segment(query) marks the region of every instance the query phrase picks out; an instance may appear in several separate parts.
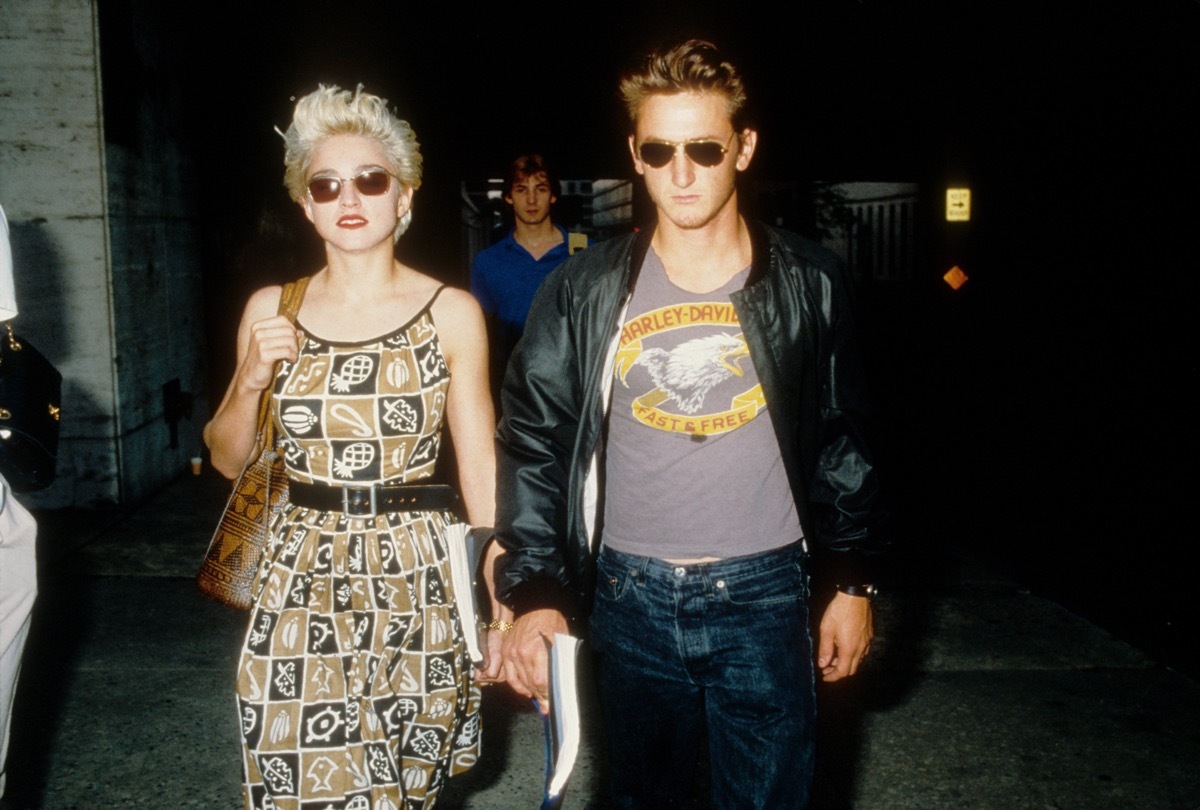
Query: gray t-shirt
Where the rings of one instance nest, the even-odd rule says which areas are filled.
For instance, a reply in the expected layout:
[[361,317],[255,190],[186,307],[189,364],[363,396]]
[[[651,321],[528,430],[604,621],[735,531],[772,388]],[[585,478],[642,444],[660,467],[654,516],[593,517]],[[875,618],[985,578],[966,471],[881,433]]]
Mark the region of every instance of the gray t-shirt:
[[627,311],[614,366],[613,394],[607,442],[603,542],[617,551],[665,559],[739,556],[778,548],[798,540],[803,535],[761,387],[729,295],[746,284],[748,267],[717,291],[699,294],[679,289],[668,278],[659,256],[649,251]]

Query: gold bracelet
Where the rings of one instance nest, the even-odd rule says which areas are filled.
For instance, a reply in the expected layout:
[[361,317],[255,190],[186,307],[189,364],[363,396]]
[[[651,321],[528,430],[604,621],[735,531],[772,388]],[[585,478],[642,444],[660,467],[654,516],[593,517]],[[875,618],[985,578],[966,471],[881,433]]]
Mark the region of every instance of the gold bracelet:
[[507,633],[514,629],[515,625],[507,621],[500,619],[494,619],[485,625],[488,630],[497,630],[503,633]]

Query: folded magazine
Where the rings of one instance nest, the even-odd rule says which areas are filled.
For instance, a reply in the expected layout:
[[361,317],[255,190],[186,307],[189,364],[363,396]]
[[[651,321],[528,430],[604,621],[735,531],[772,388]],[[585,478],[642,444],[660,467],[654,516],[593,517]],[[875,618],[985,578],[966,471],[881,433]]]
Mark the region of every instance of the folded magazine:
[[566,634],[558,633],[549,647],[550,712],[543,717],[546,740],[546,780],[542,810],[556,810],[562,806],[566,785],[577,758],[581,735],[577,677],[577,663],[581,640]]
[[484,548],[492,536],[493,530],[489,527],[473,527],[464,523],[456,523],[446,526],[445,537],[447,542],[451,575],[450,585],[455,603],[458,609],[467,647],[472,663],[478,667],[483,667],[485,658],[484,639],[480,629],[480,619],[477,592],[477,575]]

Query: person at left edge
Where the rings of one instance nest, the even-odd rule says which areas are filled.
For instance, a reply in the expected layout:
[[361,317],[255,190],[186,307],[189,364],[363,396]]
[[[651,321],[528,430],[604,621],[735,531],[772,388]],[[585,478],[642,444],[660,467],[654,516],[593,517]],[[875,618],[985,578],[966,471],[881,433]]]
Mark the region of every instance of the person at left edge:
[[[5,793],[7,755],[12,711],[23,651],[30,627],[32,609],[37,593],[35,544],[37,527],[33,517],[15,498],[4,477],[0,474],[0,797]],[[0,323],[16,317],[17,312],[7,220],[4,211],[0,206]]]
[[[420,186],[422,161],[414,133],[377,95],[324,86],[299,100],[285,138],[285,185],[324,242],[325,266],[313,275],[294,326],[277,314],[282,288],[269,286],[251,296],[239,327],[237,371],[205,434],[215,468],[232,478],[259,452],[255,435],[258,401],[268,387],[290,481],[289,498],[274,520],[259,571],[237,678],[246,808],[432,808],[447,777],[468,769],[477,757],[480,733],[479,700],[456,611],[448,594],[449,568],[444,530],[453,517],[446,504],[427,502],[389,508],[404,486],[433,474],[443,418],[453,433],[461,494],[471,523],[492,526],[494,512],[493,406],[487,389],[485,329],[475,299],[395,260],[392,243],[411,223],[414,192]],[[476,678],[484,682],[498,678],[498,653]],[[497,618],[512,617],[496,604]]]

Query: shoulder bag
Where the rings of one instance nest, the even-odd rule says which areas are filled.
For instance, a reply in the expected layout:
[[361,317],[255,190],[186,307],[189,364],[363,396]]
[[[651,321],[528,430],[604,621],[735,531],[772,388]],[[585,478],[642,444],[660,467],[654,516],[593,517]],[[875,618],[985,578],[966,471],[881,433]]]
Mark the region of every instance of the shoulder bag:
[[[248,610],[252,602],[252,587],[267,538],[272,517],[287,498],[287,477],[283,459],[275,450],[273,422],[270,415],[271,386],[262,393],[256,434],[261,453],[252,461],[248,461],[236,482],[197,576],[197,585],[206,596],[236,609]],[[284,286],[278,312],[294,322],[310,278],[306,277]]]

